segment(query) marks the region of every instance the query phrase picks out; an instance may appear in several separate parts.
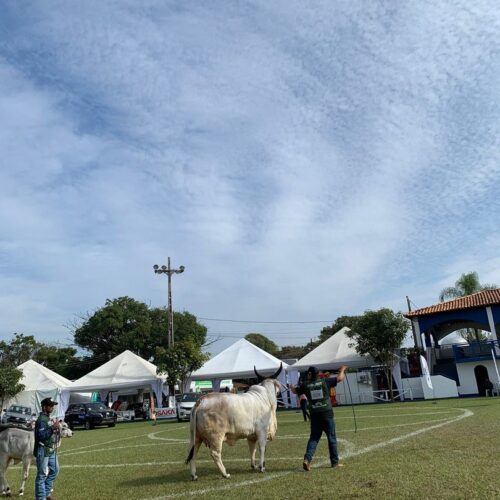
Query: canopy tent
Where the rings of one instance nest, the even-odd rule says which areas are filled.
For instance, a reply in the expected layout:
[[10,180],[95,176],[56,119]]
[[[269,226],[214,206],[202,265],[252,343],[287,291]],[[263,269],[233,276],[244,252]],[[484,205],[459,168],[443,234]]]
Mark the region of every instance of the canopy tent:
[[[23,372],[23,376],[20,381],[25,387],[23,391],[19,393],[14,397],[5,402],[4,406],[7,407],[13,404],[29,407],[38,414],[41,410],[40,402],[44,399],[48,397],[59,403],[61,402],[61,394],[64,388],[70,385],[71,381],[38,363],[32,360],[29,360],[16,367]],[[57,407],[58,416],[65,415],[62,408]]]
[[220,390],[220,384],[222,379],[229,379],[250,378],[255,377],[254,366],[261,376],[272,376],[278,369],[282,363],[283,369],[278,378],[284,385],[286,377],[287,364],[251,343],[245,339],[240,339],[223,351],[208,361],[198,370],[191,374],[191,380],[212,380],[212,386],[215,391]]
[[369,367],[376,363],[371,357],[366,356],[362,356],[358,353],[353,345],[356,342],[345,334],[351,329],[344,327],[329,338],[313,350],[291,366],[291,370],[305,371],[311,365],[323,370],[332,370],[340,368],[343,364],[351,368],[358,368]]
[[126,350],[109,361],[69,385],[68,391],[72,392],[91,391],[100,393],[102,400],[106,397],[109,392],[115,392],[127,389],[152,389],[156,396],[157,400],[161,405],[163,385],[166,378],[158,375],[156,366],[140,357],[128,350]]
[[[228,379],[255,377],[254,366],[262,376],[269,376],[274,374],[280,366],[282,361],[256,346],[245,339],[240,339],[223,351],[206,362],[200,369],[191,374],[191,380]],[[288,365],[283,362],[283,370],[287,369]]]

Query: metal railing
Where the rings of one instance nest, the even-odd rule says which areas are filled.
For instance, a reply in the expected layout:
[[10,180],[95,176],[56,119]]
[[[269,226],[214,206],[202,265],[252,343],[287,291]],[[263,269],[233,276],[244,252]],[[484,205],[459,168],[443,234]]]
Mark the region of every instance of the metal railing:
[[453,345],[453,350],[456,363],[479,360],[492,359],[494,355],[496,359],[500,359],[500,348],[498,340],[488,340],[490,341],[472,342],[465,345],[457,344]]

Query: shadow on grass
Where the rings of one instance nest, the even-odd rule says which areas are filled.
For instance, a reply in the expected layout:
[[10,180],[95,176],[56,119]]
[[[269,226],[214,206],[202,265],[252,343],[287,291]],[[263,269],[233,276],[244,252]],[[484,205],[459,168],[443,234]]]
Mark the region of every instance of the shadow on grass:
[[290,467],[274,467],[271,469],[267,469],[265,473],[253,472],[248,466],[248,469],[233,469],[230,467],[226,468],[232,477],[228,479],[224,479],[217,468],[214,466],[205,465],[197,468],[198,481],[192,481],[189,468],[181,469],[173,471],[171,470],[161,473],[153,475],[149,475],[121,482],[120,485],[130,488],[137,487],[141,487],[160,486],[168,484],[189,484],[198,485],[203,484],[204,480],[213,481],[219,479],[224,482],[229,482],[236,479],[247,479],[263,477],[267,474],[286,472],[291,471]]

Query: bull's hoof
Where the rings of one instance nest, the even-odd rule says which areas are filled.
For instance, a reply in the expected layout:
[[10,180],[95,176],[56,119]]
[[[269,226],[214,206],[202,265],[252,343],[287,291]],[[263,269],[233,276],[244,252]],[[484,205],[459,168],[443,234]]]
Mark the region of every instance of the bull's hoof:
[[251,464],[251,468],[254,472],[256,469],[256,468],[255,464]]
[[227,479],[231,477],[229,473],[225,473],[227,474],[223,474],[223,477]]
[[24,491],[22,490],[20,490],[18,494],[18,496],[23,496],[24,495]]
[[197,475],[193,475],[192,477],[192,481],[197,481],[198,480],[198,476]]
[[265,471],[265,467],[259,467],[259,471],[262,473],[266,472]]

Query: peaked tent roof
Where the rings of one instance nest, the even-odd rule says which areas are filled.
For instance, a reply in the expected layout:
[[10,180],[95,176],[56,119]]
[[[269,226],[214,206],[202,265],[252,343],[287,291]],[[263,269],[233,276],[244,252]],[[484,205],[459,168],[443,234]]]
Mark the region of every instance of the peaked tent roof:
[[[198,370],[192,373],[191,380],[224,379],[255,377],[254,365],[262,376],[268,376],[274,374],[280,366],[282,361],[256,346],[245,339],[240,339],[223,351],[208,361]],[[287,369],[288,365],[283,362],[283,369]]]
[[136,388],[149,385],[153,382],[165,378],[158,375],[156,366],[130,351],[126,350],[117,356],[71,384],[69,389],[73,392],[78,391],[92,391],[102,389],[111,389]]
[[313,365],[319,369],[336,369],[343,365],[346,365],[352,368],[368,367],[374,364],[373,358],[362,356],[357,353],[354,346],[350,347],[354,340],[347,337],[346,332],[351,329],[344,327],[294,364],[292,365],[292,369],[304,370]]
[[25,386],[24,391],[54,389],[66,387],[70,385],[71,381],[51,370],[32,360],[29,360],[16,367],[23,372],[23,376],[20,382]]

